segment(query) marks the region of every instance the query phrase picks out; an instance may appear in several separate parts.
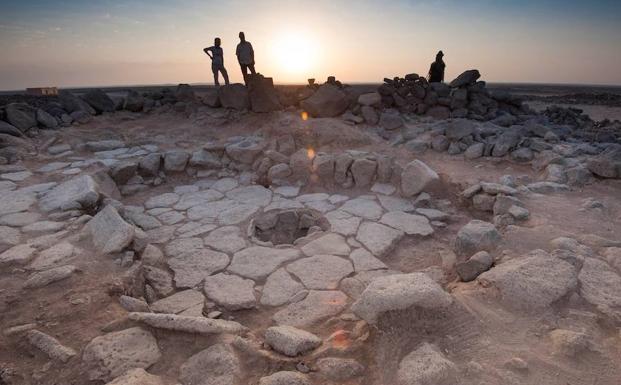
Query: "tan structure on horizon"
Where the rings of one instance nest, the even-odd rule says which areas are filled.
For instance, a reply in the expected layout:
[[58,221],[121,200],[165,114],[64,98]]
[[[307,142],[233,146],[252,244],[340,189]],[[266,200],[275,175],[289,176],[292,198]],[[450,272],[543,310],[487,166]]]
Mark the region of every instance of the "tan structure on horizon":
[[35,88],[27,88],[26,90],[27,94],[37,96],[43,96],[58,95],[58,91],[57,87],[37,87]]

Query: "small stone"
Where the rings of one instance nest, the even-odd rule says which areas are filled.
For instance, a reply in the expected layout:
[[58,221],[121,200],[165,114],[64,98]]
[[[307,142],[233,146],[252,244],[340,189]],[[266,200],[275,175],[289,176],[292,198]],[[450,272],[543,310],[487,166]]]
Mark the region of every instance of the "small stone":
[[259,385],[311,385],[311,382],[304,376],[296,372],[288,371],[282,371],[271,374],[273,375],[262,377],[259,381]]
[[74,350],[61,344],[56,338],[37,330],[31,330],[26,333],[26,336],[31,345],[35,346],[42,351],[52,359],[58,360],[65,363],[70,359],[77,354]]
[[225,344],[216,344],[191,356],[188,360],[183,363],[179,369],[179,379],[185,385],[221,385],[237,383],[241,375],[240,361],[231,347]]
[[345,381],[362,375],[365,369],[364,366],[354,359],[330,357],[322,358],[317,361],[317,366],[321,375],[330,380],[335,381]]
[[439,385],[444,384],[452,384],[457,383],[457,368],[455,364],[449,360],[441,353],[437,347],[428,343],[424,343],[407,355],[401,361],[397,373],[398,385],[412,385],[435,384]]
[[493,224],[478,220],[473,220],[459,230],[455,243],[455,250],[458,255],[471,255],[479,251],[492,251],[495,249],[502,239],[500,235]]
[[480,251],[469,258],[467,261],[458,263],[455,265],[456,270],[462,281],[467,282],[474,280],[477,276],[486,271],[490,269],[493,263],[493,258],[485,251]]

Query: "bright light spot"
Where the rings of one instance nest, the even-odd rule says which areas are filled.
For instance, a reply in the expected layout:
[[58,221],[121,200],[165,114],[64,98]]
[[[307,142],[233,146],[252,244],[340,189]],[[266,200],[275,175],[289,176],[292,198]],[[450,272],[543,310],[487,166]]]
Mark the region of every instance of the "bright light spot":
[[317,60],[317,45],[307,33],[288,31],[282,32],[274,39],[274,43],[271,48],[273,57],[277,66],[280,70],[291,74],[306,75],[316,66]]
[[309,159],[314,159],[315,155],[315,153],[314,149],[310,148],[308,149],[307,150],[307,155]]
[[306,121],[308,118],[308,113],[306,111],[302,111],[301,116],[302,120]]

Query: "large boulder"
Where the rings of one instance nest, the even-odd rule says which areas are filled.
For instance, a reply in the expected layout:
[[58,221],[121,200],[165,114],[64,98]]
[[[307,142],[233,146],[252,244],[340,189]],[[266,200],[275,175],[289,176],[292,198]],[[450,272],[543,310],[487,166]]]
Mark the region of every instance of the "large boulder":
[[242,84],[236,83],[223,86],[219,87],[219,94],[218,94],[221,105],[225,108],[229,108],[237,110],[245,110],[249,108],[249,97],[247,88]]
[[577,276],[576,267],[565,261],[550,255],[542,250],[535,250],[525,256],[512,259],[499,265],[480,275],[477,279],[484,288],[491,288],[491,292],[499,296],[499,300],[511,308],[518,310],[532,310],[546,309],[553,303],[566,295],[575,289],[577,285]]
[[55,117],[50,114],[44,110],[40,108],[36,110],[36,119],[42,128],[53,129],[58,128],[59,123],[58,122]]
[[25,135],[16,127],[8,123],[1,120],[0,121],[0,134],[7,134],[12,136],[21,137]]
[[452,302],[452,297],[438,284],[424,273],[413,273],[409,274],[397,274],[377,277],[369,284],[360,297],[351,307],[352,311],[370,324],[376,324],[380,316],[386,312],[404,310],[414,307],[425,309],[442,309],[448,307]]
[[37,126],[36,114],[36,110],[32,107],[27,104],[23,103],[11,103],[5,106],[6,119],[10,124],[24,132],[29,129]]
[[141,94],[134,90],[130,90],[125,98],[124,109],[134,112],[140,112],[143,110],[144,102],[144,98]]
[[336,86],[331,84],[324,84],[310,97],[304,100],[300,104],[300,106],[313,117],[335,117],[341,115],[349,106],[347,95]]
[[80,175],[58,185],[44,195],[39,201],[39,206],[43,212],[50,212],[56,210],[61,210],[63,211],[76,209],[87,210],[95,207],[100,199],[100,190],[99,186],[91,176],[87,175]]
[[105,112],[113,112],[117,109],[114,102],[102,89],[94,89],[84,94],[83,99],[99,114]]
[[268,112],[280,110],[282,109],[278,96],[273,84],[273,79],[264,77],[260,74],[248,75],[248,92],[251,108],[253,112]]
[[358,98],[358,103],[364,106],[380,106],[381,104],[381,95],[376,92],[372,92],[370,93],[361,94]]
[[420,160],[416,159],[405,166],[402,172],[401,179],[401,188],[403,195],[410,197],[419,193],[431,187],[435,182],[439,181],[439,177],[437,173]]
[[450,82],[449,86],[453,88],[461,87],[469,85],[475,83],[481,76],[478,70],[474,69],[472,70],[468,70],[459,75],[459,76]]
[[459,230],[455,243],[455,253],[461,256],[470,256],[480,251],[493,251],[501,241],[502,237],[493,224],[479,220],[472,220]]
[[90,105],[80,98],[68,91],[60,91],[58,96],[62,107],[65,110],[69,113],[80,111],[93,115],[97,112],[93,109]]
[[92,237],[93,244],[100,253],[105,254],[119,252],[129,245],[133,239],[135,230],[133,226],[124,221],[113,206],[108,205],[90,220],[86,226]]
[[178,84],[177,88],[175,91],[175,97],[178,101],[185,102],[191,102],[195,100],[195,95],[194,91],[190,85],[188,84]]
[[89,369],[88,376],[90,380],[110,380],[121,375],[134,368],[148,368],[159,360],[161,356],[155,337],[149,332],[138,327],[134,327],[94,338],[84,349],[82,359]]

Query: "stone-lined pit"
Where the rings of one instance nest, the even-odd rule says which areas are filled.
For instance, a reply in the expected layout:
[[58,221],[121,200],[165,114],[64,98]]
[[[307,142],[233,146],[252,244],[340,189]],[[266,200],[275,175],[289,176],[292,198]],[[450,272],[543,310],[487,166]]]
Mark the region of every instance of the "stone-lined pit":
[[259,240],[265,242],[270,242],[275,245],[284,244],[293,244],[298,239],[304,237],[315,230],[326,231],[330,229],[329,221],[318,211],[310,209],[288,209],[279,211],[271,211],[260,215],[253,220],[251,231],[253,235]]

